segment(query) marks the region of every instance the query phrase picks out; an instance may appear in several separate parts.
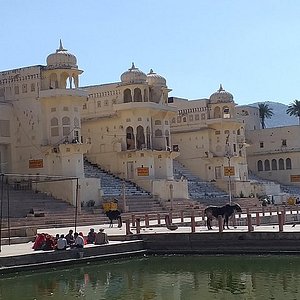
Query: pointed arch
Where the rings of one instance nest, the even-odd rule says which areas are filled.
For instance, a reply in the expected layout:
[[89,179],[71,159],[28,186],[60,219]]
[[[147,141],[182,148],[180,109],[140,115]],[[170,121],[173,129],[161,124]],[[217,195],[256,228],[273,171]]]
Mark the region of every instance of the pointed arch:
[[263,171],[263,164],[261,160],[260,159],[257,163],[257,170],[259,171]]
[[214,118],[221,118],[221,111],[219,106],[218,106],[214,108]]
[[131,126],[130,126],[126,128],[126,140],[127,150],[131,150],[135,149],[135,141],[133,129]]
[[136,146],[138,150],[142,150],[141,149],[145,148],[145,137],[144,130],[143,126],[139,125],[137,128],[136,141]]
[[132,102],[132,97],[131,90],[129,89],[125,89],[124,92],[123,97],[124,103],[127,103]]
[[290,169],[288,170],[292,169],[292,163],[290,158],[287,158],[286,161],[286,168],[287,170]]
[[284,161],[281,157],[279,160],[279,170],[284,170]]
[[272,159],[271,164],[272,170],[277,170],[277,160],[276,159]]
[[266,171],[270,171],[270,162],[267,158],[264,162],[264,170]]

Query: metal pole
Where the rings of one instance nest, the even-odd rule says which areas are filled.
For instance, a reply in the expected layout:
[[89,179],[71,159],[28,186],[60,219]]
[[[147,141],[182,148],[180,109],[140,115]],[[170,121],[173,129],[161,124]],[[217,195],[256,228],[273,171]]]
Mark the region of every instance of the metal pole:
[[78,177],[76,180],[76,186],[75,201],[75,216],[74,225],[75,229],[74,227],[74,231],[75,233],[77,229],[77,225],[78,209],[78,200],[79,188]]
[[8,243],[10,246],[11,242],[11,238],[10,223],[10,204],[9,189],[8,176],[6,179],[7,195],[7,210],[8,226]]
[[0,207],[0,253],[2,249],[2,215],[3,217],[2,212],[3,205],[4,189],[4,174],[1,174],[1,197],[0,202],[1,200]]
[[230,159],[231,159],[229,155],[228,157],[229,173],[229,189],[228,187],[229,195],[229,202],[231,206],[232,201],[232,197],[231,186],[231,165],[230,161],[231,163]]
[[123,181],[122,186],[122,193],[123,207],[123,211],[126,212],[127,212],[126,197],[126,190],[125,181]]
[[171,183],[169,187],[170,189],[170,201],[171,203],[170,202],[171,206],[171,211],[173,211],[173,186]]

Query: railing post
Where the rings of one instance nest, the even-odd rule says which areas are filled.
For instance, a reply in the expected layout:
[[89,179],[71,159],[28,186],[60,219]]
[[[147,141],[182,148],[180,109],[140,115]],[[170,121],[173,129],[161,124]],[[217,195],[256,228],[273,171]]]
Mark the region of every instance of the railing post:
[[247,218],[248,232],[252,232],[253,230],[252,221],[251,214],[249,213],[247,213]]
[[270,216],[272,216],[272,207],[269,207]]
[[194,212],[192,209],[191,218],[191,232],[194,233],[195,233],[195,217]]
[[280,212],[278,215],[279,232],[283,232],[283,216]]
[[256,212],[256,226],[260,226],[260,217],[259,212]]
[[136,224],[136,233],[139,234],[140,234],[140,228],[141,230],[140,222],[140,218],[136,218],[135,220]]
[[157,213],[157,224],[160,225],[161,223],[161,217],[159,213]]
[[286,222],[286,208],[284,205],[282,213],[282,220],[284,226]]
[[181,223],[185,222],[184,221],[184,212],[182,210],[180,211]]
[[265,207],[263,205],[262,210],[262,216],[265,216]]
[[222,233],[223,231],[223,220],[222,216],[219,215],[218,218],[218,222],[219,232]]
[[147,214],[145,214],[145,227],[148,228],[149,228],[149,215]]
[[133,227],[137,224],[135,224],[136,220],[135,216],[133,213],[131,217],[132,221],[132,225]]

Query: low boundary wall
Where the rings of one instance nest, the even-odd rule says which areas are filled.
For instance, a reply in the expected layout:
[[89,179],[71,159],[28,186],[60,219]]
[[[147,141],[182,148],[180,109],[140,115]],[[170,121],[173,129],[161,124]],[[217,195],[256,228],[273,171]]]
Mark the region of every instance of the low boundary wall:
[[82,264],[96,260],[109,260],[118,258],[138,256],[148,254],[189,254],[208,255],[223,254],[227,255],[234,254],[289,254],[300,254],[300,232],[225,232],[221,233],[216,232],[212,233],[182,233],[140,234],[128,236],[116,237],[121,242],[112,244],[88,247],[80,250],[50,251],[26,254],[27,255],[0,257],[0,263],[1,267],[0,272],[2,274],[26,270],[32,270],[42,268],[48,268],[69,265]]

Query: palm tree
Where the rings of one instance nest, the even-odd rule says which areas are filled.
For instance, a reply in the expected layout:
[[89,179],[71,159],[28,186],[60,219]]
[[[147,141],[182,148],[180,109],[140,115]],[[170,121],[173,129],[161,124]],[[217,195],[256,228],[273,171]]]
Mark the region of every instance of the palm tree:
[[299,126],[300,124],[300,101],[298,100],[294,100],[294,102],[289,105],[286,111],[286,113],[290,115],[290,116],[294,116],[299,118]]
[[269,107],[269,105],[265,103],[259,103],[258,105],[259,111],[259,115],[261,122],[262,129],[266,128],[265,121],[265,119],[270,119],[273,115],[273,108]]

